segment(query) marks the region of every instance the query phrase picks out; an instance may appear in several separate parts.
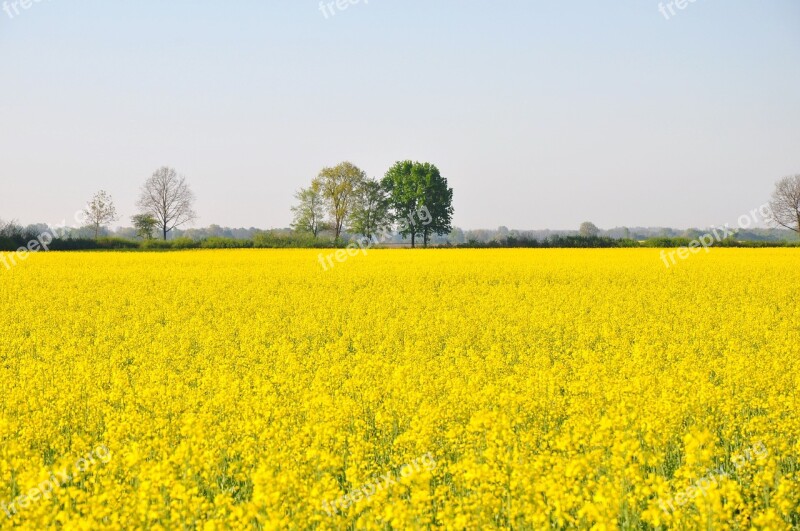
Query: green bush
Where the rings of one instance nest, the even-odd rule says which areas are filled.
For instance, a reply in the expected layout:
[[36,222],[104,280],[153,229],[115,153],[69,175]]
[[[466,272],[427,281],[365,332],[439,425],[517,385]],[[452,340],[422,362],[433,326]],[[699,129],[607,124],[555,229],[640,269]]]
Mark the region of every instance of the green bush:
[[173,249],[188,249],[199,248],[200,244],[199,242],[191,239],[183,237],[184,238],[177,238],[168,242],[171,243]]
[[19,248],[20,246],[19,242],[17,238],[8,237],[3,235],[0,239],[0,252],[6,251],[8,252],[12,252]]
[[145,240],[141,242],[140,248],[146,250],[158,250],[171,249],[172,247],[171,242],[157,239],[151,240]]
[[49,246],[49,249],[55,251],[72,251],[95,250],[99,248],[99,242],[92,239],[76,238],[60,238],[52,241]]
[[661,237],[659,238],[651,238],[646,240],[640,244],[644,247],[655,248],[667,248],[688,247],[691,242],[688,238],[678,237],[670,238],[672,237]]
[[245,239],[237,239],[221,237],[210,237],[201,241],[199,247],[206,249],[225,249],[248,248],[253,248],[253,241]]
[[639,247],[639,242],[629,239],[615,239],[607,237],[563,236],[557,235],[541,241],[523,236],[519,237],[511,235],[506,238],[485,242],[481,242],[471,239],[468,243],[455,245],[459,248],[604,248]]
[[[271,231],[257,233],[253,239],[253,246],[256,248],[331,248],[336,247],[332,240],[315,239],[312,235],[291,235],[277,234]],[[344,244],[339,245],[344,247]]]
[[102,238],[96,241],[97,249],[139,249],[140,246],[139,242],[122,238],[112,237]]
[[167,241],[154,239],[155,240],[146,240],[141,243],[140,248],[146,250],[167,250],[190,249],[198,248],[201,245],[196,241],[189,238],[175,238],[177,239]]

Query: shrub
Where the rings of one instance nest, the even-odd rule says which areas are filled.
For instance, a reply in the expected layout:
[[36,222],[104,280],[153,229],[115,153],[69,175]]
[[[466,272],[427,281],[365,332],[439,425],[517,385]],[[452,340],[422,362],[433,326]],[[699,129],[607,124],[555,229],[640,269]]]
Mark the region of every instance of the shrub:
[[[326,240],[316,239],[310,235],[293,235],[277,234],[271,231],[257,233],[253,239],[253,246],[256,248],[331,248],[336,246],[332,240]],[[344,246],[343,242],[340,246]]]
[[96,244],[96,248],[103,249],[139,249],[140,245],[139,242],[122,238],[112,237],[101,238],[95,242]]
[[677,237],[673,238],[669,237],[661,237],[657,238],[652,238],[645,240],[642,244],[642,246],[652,248],[661,248],[684,247],[688,247],[691,242],[688,238]]
[[224,249],[247,248],[253,248],[253,241],[245,239],[238,239],[222,237],[210,237],[201,241],[199,247],[206,249]]
[[189,238],[181,237],[183,238],[178,238],[169,241],[173,249],[191,249],[200,247],[200,242],[196,241]]
[[139,248],[147,250],[158,250],[171,249],[172,247],[171,242],[162,240],[152,239],[154,240],[143,240]]

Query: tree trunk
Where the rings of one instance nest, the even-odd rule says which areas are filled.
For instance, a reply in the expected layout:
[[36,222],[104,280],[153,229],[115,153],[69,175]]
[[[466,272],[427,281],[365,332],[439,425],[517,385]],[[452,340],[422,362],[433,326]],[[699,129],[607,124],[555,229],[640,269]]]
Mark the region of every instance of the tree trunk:
[[415,234],[416,233],[412,232],[411,237],[412,249],[415,248]]
[[164,241],[167,241],[167,230],[165,225],[163,228],[163,237]]

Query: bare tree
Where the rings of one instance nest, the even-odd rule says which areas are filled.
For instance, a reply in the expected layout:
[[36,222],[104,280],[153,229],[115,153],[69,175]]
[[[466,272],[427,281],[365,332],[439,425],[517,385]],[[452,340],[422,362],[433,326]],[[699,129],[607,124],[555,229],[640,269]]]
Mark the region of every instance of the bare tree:
[[163,239],[167,240],[168,233],[175,228],[196,219],[196,215],[193,209],[194,195],[188,185],[184,176],[179,176],[173,168],[163,167],[154,172],[142,187],[140,198],[137,204],[144,214],[151,214],[156,220],[156,225],[162,233]]
[[771,220],[776,224],[796,232],[800,235],[800,174],[786,177],[777,182],[770,204],[771,216]]
[[96,193],[83,211],[83,215],[87,225],[93,229],[95,241],[98,239],[101,228],[118,219],[112,197],[106,191],[102,190]]

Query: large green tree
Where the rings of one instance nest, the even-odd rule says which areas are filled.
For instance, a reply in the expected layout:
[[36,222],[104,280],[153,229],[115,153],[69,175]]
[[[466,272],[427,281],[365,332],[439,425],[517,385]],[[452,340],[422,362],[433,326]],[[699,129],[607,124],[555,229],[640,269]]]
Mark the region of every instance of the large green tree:
[[398,230],[403,237],[411,237],[412,249],[416,244],[416,238],[421,235],[426,246],[433,234],[447,234],[452,230],[451,225],[453,211],[452,202],[453,192],[435,165],[407,160],[398,162],[388,170],[382,182],[384,188],[387,192],[395,221],[398,222]]
[[335,166],[323,169],[315,180],[312,186],[318,186],[326,207],[330,220],[330,224],[334,231],[335,241],[339,240],[346,221],[352,213],[358,198],[358,191],[361,185],[366,179],[366,173],[348,161]]
[[422,205],[423,210],[427,210],[427,220],[423,215],[419,215],[422,220],[422,233],[424,245],[426,248],[432,235],[449,234],[452,230],[452,217],[454,210],[452,205],[453,191],[448,185],[447,181],[440,173],[437,167],[433,165],[427,165],[424,174],[424,189]]

